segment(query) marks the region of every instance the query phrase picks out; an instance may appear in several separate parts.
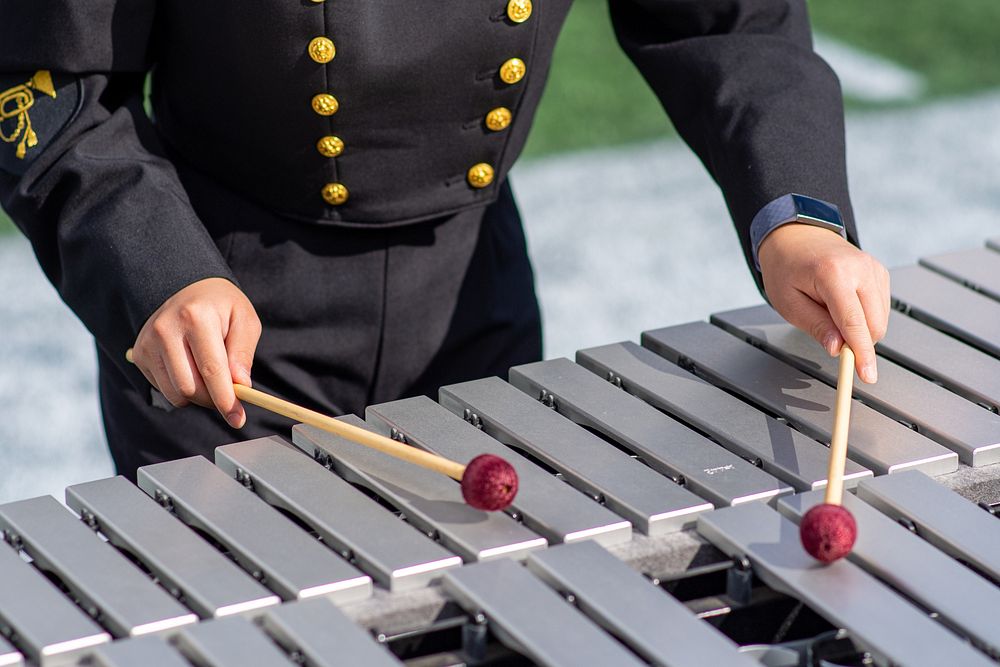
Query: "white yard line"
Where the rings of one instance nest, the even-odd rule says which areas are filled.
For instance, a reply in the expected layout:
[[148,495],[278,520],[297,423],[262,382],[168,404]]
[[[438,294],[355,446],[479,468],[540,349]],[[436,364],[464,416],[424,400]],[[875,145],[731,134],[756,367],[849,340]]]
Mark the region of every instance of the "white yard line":
[[815,34],[814,39],[814,48],[830,65],[838,75],[845,95],[861,101],[880,103],[916,100],[924,91],[926,83],[920,75],[884,58],[856,48],[822,34]]
[[[546,355],[571,357],[577,348],[636,338],[642,330],[707,317],[710,312],[759,302],[717,189],[691,154],[677,142],[663,141],[640,146],[576,153],[520,165],[512,178],[524,215],[546,322]],[[921,255],[977,245],[1000,231],[1000,123],[1000,93],[915,109],[854,115],[849,120],[849,155],[854,201],[866,248],[891,266],[911,262]],[[94,381],[94,352],[87,334],[62,305],[38,269],[23,238],[0,239],[0,502],[46,493],[62,498],[65,485],[112,474],[101,438]]]

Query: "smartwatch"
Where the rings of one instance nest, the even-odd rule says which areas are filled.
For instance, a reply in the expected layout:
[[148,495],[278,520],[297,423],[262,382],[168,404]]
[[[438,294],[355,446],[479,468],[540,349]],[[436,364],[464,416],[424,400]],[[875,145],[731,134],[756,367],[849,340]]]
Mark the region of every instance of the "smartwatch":
[[767,236],[780,226],[790,223],[800,223],[824,228],[834,232],[846,239],[846,230],[837,206],[822,200],[798,194],[789,194],[772,201],[763,207],[753,219],[750,229],[751,246],[756,269],[760,271],[758,252],[760,245]]

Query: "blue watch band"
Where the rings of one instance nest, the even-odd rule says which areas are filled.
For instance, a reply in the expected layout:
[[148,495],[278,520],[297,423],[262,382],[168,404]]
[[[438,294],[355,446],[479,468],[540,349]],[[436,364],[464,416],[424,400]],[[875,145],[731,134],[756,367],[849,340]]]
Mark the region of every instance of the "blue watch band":
[[846,238],[846,233],[838,207],[825,201],[803,195],[793,193],[777,198],[761,208],[750,224],[750,238],[755,268],[760,271],[758,252],[761,243],[772,231],[785,224],[796,222],[818,226],[831,230]]

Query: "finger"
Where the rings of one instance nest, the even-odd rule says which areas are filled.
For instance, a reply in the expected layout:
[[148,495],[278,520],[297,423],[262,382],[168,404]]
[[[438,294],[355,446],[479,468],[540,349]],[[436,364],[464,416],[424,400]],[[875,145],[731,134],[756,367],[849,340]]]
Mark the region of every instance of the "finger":
[[866,383],[873,383],[877,381],[876,355],[864,310],[856,289],[833,288],[821,293],[833,320],[847,344],[850,345],[856,356],[856,369],[859,377]]
[[179,338],[170,338],[163,341],[163,352],[161,356],[165,373],[174,393],[180,396],[186,405],[191,403],[204,404],[208,396],[198,377],[197,369],[193,360],[188,354],[183,339]]
[[230,326],[225,341],[230,371],[234,382],[251,387],[251,370],[255,352],[261,333],[260,323],[256,316],[252,314],[248,316],[232,316]]
[[787,297],[782,314],[789,323],[804,331],[817,340],[831,356],[837,356],[842,346],[843,340],[837,327],[831,318],[827,309],[802,292],[797,291],[792,295]]
[[858,289],[857,293],[866,319],[871,340],[876,343],[883,338],[886,332],[888,321],[888,308],[878,286],[866,286]]
[[224,340],[217,329],[202,327],[188,337],[188,345],[202,380],[214,405],[233,428],[241,428],[245,421],[245,413],[234,392]]
[[172,405],[179,408],[187,406],[190,402],[177,388],[171,378],[168,370],[169,360],[165,359],[163,354],[159,354],[153,360],[150,371],[154,378],[154,385]]

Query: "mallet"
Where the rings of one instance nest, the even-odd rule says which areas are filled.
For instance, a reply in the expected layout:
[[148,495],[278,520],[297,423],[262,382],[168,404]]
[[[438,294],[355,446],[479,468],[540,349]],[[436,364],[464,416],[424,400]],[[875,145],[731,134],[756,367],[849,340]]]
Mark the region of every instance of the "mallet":
[[855,360],[855,355],[848,345],[844,344],[840,353],[840,358],[833,431],[829,455],[828,476],[824,503],[815,506],[804,515],[800,523],[800,538],[805,551],[821,562],[829,563],[848,555],[857,537],[857,527],[853,515],[842,505],[844,469],[846,460]]
[[[241,384],[233,383],[235,394],[240,400],[317,428],[400,459],[448,476],[460,482],[463,499],[472,507],[487,511],[503,510],[512,504],[518,489],[518,477],[513,466],[502,458],[489,454],[482,454],[475,457],[466,465],[394,440]],[[132,349],[126,351],[126,359],[132,363]]]

